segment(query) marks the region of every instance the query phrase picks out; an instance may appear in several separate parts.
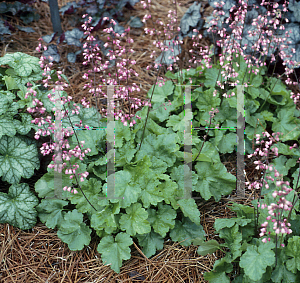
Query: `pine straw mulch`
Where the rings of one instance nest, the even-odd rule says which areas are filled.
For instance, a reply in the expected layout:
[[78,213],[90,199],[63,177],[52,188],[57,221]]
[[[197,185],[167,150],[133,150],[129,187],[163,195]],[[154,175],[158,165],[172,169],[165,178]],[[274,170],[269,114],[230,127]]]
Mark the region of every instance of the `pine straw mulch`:
[[[204,256],[198,256],[196,246],[184,247],[169,240],[165,240],[163,250],[159,251],[151,259],[146,258],[135,242],[132,248],[131,259],[123,263],[120,274],[116,273],[102,263],[100,256],[96,249],[99,241],[96,237],[92,237],[91,243],[81,251],[75,252],[69,250],[67,245],[58,238],[55,231],[38,222],[33,229],[23,231],[8,224],[0,224],[0,281],[4,283],[9,282],[25,283],[32,282],[68,282],[72,283],[83,282],[204,282],[203,273],[211,270],[215,261],[225,255],[222,251]],[[152,42],[156,38],[144,34],[143,29],[131,29],[130,35],[134,40],[132,47],[136,52],[128,57],[137,61],[137,64],[131,67],[138,73],[140,77],[133,77],[130,82],[141,86],[141,92],[131,93],[131,97],[136,97],[146,101],[148,89],[156,82],[157,71],[146,70],[146,66],[154,61],[149,57],[153,48]],[[37,32],[28,34],[17,30],[11,36],[7,36],[3,44],[6,48],[6,52],[23,52],[35,56],[41,56],[35,50],[39,37],[52,33],[49,8],[47,4],[40,2],[33,4],[42,18],[30,25]],[[230,201],[251,205],[251,200],[255,199],[258,192],[246,190],[244,199],[238,199],[235,192],[217,202],[197,202],[201,215],[201,222],[208,239],[215,239],[221,243],[222,239],[215,235],[213,225],[216,218],[233,218],[235,214],[226,207]],[[92,105],[96,107],[95,101],[83,86],[85,82],[82,78],[88,67],[82,66],[82,59],[71,65],[66,59],[67,52],[79,50],[61,43],[58,47],[61,55],[61,60],[60,64],[54,64],[54,68],[63,70],[70,82],[70,88],[66,90],[77,104],[84,96]],[[153,23],[157,19],[165,20],[169,10],[174,8],[172,1],[165,1],[161,2],[152,0],[152,11]],[[254,160],[245,158],[246,180],[255,181],[261,173],[255,170]],[[183,69],[189,66],[188,61],[191,57],[187,50],[194,49],[191,39],[184,39],[183,51],[180,55]],[[138,16],[141,20],[146,13],[141,4],[137,3],[133,10],[124,10],[126,21],[132,16]],[[231,155],[222,158],[229,172],[236,175],[236,157]],[[74,15],[65,15],[62,19],[62,26],[65,31],[73,29],[71,22]],[[178,10],[178,18],[181,19],[187,9],[194,1],[184,0]],[[206,7],[204,0],[201,9],[206,17],[212,11],[210,7]],[[120,105],[123,112],[129,113],[129,102]],[[96,31],[99,38],[104,41],[107,35],[100,31]],[[12,17],[10,22],[23,26],[18,18]],[[210,45],[208,39],[202,39],[200,47]],[[69,1],[59,1],[60,7]],[[151,20],[147,22],[148,27],[153,27]],[[97,107],[101,109],[104,105],[100,102]],[[77,14],[81,13],[79,8]],[[124,26],[124,22],[119,23]],[[158,49],[156,54],[160,54]]]

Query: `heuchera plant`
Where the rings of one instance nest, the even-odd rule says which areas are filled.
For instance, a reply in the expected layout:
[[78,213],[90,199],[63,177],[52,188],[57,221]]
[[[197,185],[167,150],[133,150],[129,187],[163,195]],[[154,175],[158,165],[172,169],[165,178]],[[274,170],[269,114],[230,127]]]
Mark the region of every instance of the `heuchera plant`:
[[[8,189],[8,193],[0,192],[0,223],[9,223],[14,226],[23,229],[27,229],[31,228],[36,224],[37,218],[37,213],[34,207],[39,203],[38,199],[26,183],[20,183],[21,178],[28,179],[34,175],[34,170],[40,169],[40,163],[38,149],[41,145],[36,142],[32,135],[39,127],[31,123],[33,117],[28,113],[26,113],[26,106],[32,106],[31,100],[24,100],[25,93],[27,92],[27,83],[42,78],[41,71],[37,58],[17,52],[13,54],[8,54],[0,58],[0,161],[0,175],[3,181],[10,185]],[[37,85],[33,85],[31,89],[41,97],[44,93],[37,89]]]
[[[73,250],[79,250],[90,243],[92,229],[100,239],[98,250],[104,263],[111,264],[111,268],[119,272],[123,261],[130,258],[130,247],[135,239],[143,248],[144,254],[149,257],[162,248],[164,239],[168,234],[173,241],[183,241],[182,245],[199,244],[198,253],[206,253],[223,246],[211,241],[205,242],[205,234],[200,223],[200,214],[194,198],[183,198],[184,192],[184,140],[185,118],[183,92],[181,87],[173,82],[157,79],[158,88],[153,87],[147,92],[155,112],[146,107],[136,113],[137,121],[132,115],[124,116],[116,112],[115,130],[116,168],[115,177],[115,200],[105,197],[107,193],[106,159],[113,155],[113,150],[106,152],[106,134],[104,130],[69,132],[64,126],[64,122],[79,127],[96,127],[105,129],[107,122],[96,110],[93,119],[85,121],[76,120],[75,116],[85,109],[78,105],[67,120],[65,116],[72,108],[66,109],[64,103],[72,97],[63,97],[63,126],[62,134],[67,136],[75,135],[66,139],[59,139],[58,143],[43,144],[41,151],[49,155],[56,147],[63,150],[62,158],[70,164],[67,169],[65,161],[61,167],[52,162],[47,173],[35,184],[35,189],[42,201],[37,207],[40,220],[50,228],[57,228],[59,237]],[[187,119],[193,119],[193,126],[212,126],[212,119],[220,128],[231,128],[236,126],[237,100],[237,85],[241,83],[245,88],[246,152],[253,154],[251,141],[266,128],[283,133],[282,142],[298,140],[300,133],[294,130],[299,113],[294,104],[298,97],[289,92],[280,80],[264,76],[267,68],[263,65],[254,65],[250,57],[244,55],[241,46],[228,43],[224,31],[219,31],[224,37],[223,55],[211,65],[211,48],[200,49],[200,66],[194,69],[182,70],[174,74],[170,65],[166,77],[184,84],[201,86],[192,91],[193,115]],[[278,266],[274,258],[281,258],[284,266],[296,277],[298,271],[293,248],[299,238],[288,239],[290,245],[281,255],[283,240],[278,240],[279,233],[269,236],[270,241],[258,240],[260,228],[267,228],[261,209],[267,204],[267,193],[263,200],[257,202],[256,208],[240,205],[232,205],[239,216],[235,219],[216,219],[215,228],[230,250],[225,258],[217,261],[213,271],[205,276],[212,282],[230,282],[226,274],[233,271],[232,261],[239,262],[241,273],[235,282],[250,282],[274,278]],[[192,179],[194,196],[209,200],[212,196],[218,202],[223,195],[229,195],[236,186],[236,179],[221,162],[219,153],[232,153],[235,149],[236,135],[228,130],[208,129],[204,138],[200,138],[197,131],[192,132],[192,152],[193,156]],[[275,167],[280,172],[286,168],[285,178],[295,178],[299,171],[294,168],[300,155],[296,148],[286,149],[287,144],[277,142],[277,153],[282,155],[274,159]],[[53,94],[64,93],[65,85],[60,82],[62,75],[59,71],[55,72],[56,78],[51,75],[51,64],[47,65],[41,56],[41,67],[45,69],[45,87],[50,86],[49,80],[56,81]],[[94,72],[107,69],[105,65],[96,63],[100,58],[96,44],[93,51],[86,46],[86,59],[92,63]],[[45,128],[36,132],[36,138],[54,133],[50,115],[45,121],[43,117],[32,120]],[[116,79],[128,81],[130,74],[127,68],[129,60],[124,59],[116,65]],[[65,173],[62,177],[62,199],[55,198],[54,175],[53,169]],[[287,237],[293,228],[288,216],[280,216],[274,223],[291,226],[279,234]],[[105,83],[114,85],[117,81],[110,79],[97,86],[87,85],[96,97]],[[271,219],[276,208],[291,208],[291,204],[282,199],[270,209]],[[247,9],[246,3],[242,2],[243,8],[237,11],[237,20],[242,23]],[[28,111],[32,113],[38,111],[43,102],[35,100],[35,109],[29,106]],[[110,40],[114,46],[119,46],[118,34],[112,33]],[[129,98],[128,89],[115,95],[123,99]],[[149,12],[144,18],[144,22],[151,17],[150,5],[142,2]],[[153,43],[163,50],[167,50],[159,40]],[[93,41],[90,30],[86,25],[87,39]],[[280,191],[281,196],[293,192],[284,188]],[[155,29],[145,28],[146,33],[155,34]],[[115,58],[126,50],[112,54],[110,60]],[[86,144],[87,148],[83,153],[79,141]],[[291,213],[291,220],[297,220],[296,214]],[[55,101],[52,94],[48,94],[50,101]],[[273,202],[278,195],[272,191]],[[292,207],[297,210],[297,200]],[[284,255],[290,260],[285,264]],[[175,63],[180,58],[174,55]],[[289,160],[285,159],[284,155],[289,156]],[[247,259],[252,264],[246,265]],[[98,57],[88,56],[92,53]],[[91,74],[85,74],[86,79]],[[95,119],[97,113],[100,119]],[[83,105],[88,105],[82,100]]]
[[36,13],[35,9],[30,6],[32,2],[31,0],[29,1],[25,0],[23,1],[11,1],[14,3],[6,3],[9,1],[1,1],[0,6],[0,16],[1,14],[0,23],[0,40],[4,40],[3,39],[2,35],[7,34],[11,35],[11,31],[15,31],[16,29],[14,28],[18,28],[20,30],[28,33],[35,32],[31,27],[22,27],[18,25],[12,26],[7,20],[9,15],[11,14],[14,16],[19,16],[22,21],[26,25],[32,22],[32,21],[36,21],[40,19],[40,15]]
[[[59,10],[62,16],[66,14],[73,14],[71,20],[73,21],[82,22],[82,18],[76,12],[76,8],[84,8],[87,14],[93,17],[93,22],[90,23],[95,31],[102,29],[109,23],[109,26],[113,28],[115,32],[119,33],[121,35],[125,31],[123,26],[119,25],[118,20],[124,20],[122,10],[125,7],[129,9],[134,9],[133,6],[140,0],[121,0],[123,1],[108,0],[88,1],[82,0],[76,3],[75,1],[69,2]],[[69,45],[74,45],[81,48],[75,52],[69,52],[67,55],[67,60],[71,63],[75,63],[77,55],[82,53],[84,49],[80,40],[85,38],[83,31],[77,28],[71,29],[73,30],[63,32],[56,41],[57,45],[63,42]],[[47,49],[43,54],[48,59],[50,55],[53,61],[60,62],[60,55],[57,46],[54,44],[50,44]],[[143,25],[138,17],[130,18],[129,22],[129,26],[139,28],[143,26]],[[57,33],[53,33],[50,35],[46,35],[42,37],[45,42],[49,44],[55,39]],[[100,47],[105,56],[110,51],[103,47],[104,43],[99,39],[97,43]],[[113,26],[110,22],[111,18],[116,22]],[[109,63],[114,64],[114,59]]]
[[[250,0],[248,2],[248,9],[243,26],[243,31],[241,34],[241,45],[245,46],[244,53],[253,55],[258,59],[262,61],[267,60],[274,62],[274,57],[278,57],[279,53],[285,52],[284,57],[289,57],[292,62],[300,62],[300,38],[299,11],[300,6],[298,1],[292,0],[286,3],[282,1],[275,0],[273,4],[264,1]],[[216,24],[232,37],[234,37],[233,30],[226,18],[232,17],[238,4],[238,0],[229,0],[221,1],[222,5],[217,1],[209,0],[209,4],[215,9],[214,14],[218,13],[218,17],[216,18],[212,15],[208,17],[207,23],[203,26],[209,30],[204,30],[204,35],[207,36],[215,42],[216,40],[221,38],[219,34],[214,35],[209,29],[213,25]],[[262,54],[251,49],[251,47],[260,38],[260,34],[256,33],[257,29],[256,24],[258,22],[263,18],[270,23],[266,22],[265,26],[267,33],[272,27],[270,20],[273,22],[272,17],[276,18],[274,22],[277,26],[280,22],[281,28],[274,28],[269,39],[265,38],[265,42],[261,41],[261,48],[262,48],[271,42],[273,43],[267,48],[269,52]],[[290,35],[288,43],[285,38],[287,31]],[[291,69],[293,65],[286,61],[286,65]],[[287,46],[284,48],[280,43],[286,42]],[[255,34],[255,36],[249,35],[251,34]]]

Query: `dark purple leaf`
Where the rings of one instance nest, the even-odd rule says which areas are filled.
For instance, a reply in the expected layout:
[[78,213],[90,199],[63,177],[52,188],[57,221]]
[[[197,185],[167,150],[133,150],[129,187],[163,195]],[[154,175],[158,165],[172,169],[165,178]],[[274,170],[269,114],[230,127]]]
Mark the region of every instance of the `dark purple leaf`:
[[132,7],[137,3],[141,1],[139,0],[128,0],[128,2]]
[[98,12],[98,8],[96,4],[92,4],[86,9],[86,13],[88,13],[90,15],[94,15]]
[[289,10],[294,12],[293,15],[295,19],[295,21],[300,22],[300,2],[295,2],[297,1],[290,0],[288,6]]
[[11,24],[6,21],[4,23],[5,26],[9,27],[9,30],[13,31],[14,33],[16,30]]
[[[165,64],[169,65],[174,63],[174,59],[172,59],[173,55],[175,57],[181,53],[181,47],[180,45],[176,45],[172,43],[173,38],[172,40],[168,40],[164,41],[164,46],[169,48],[168,49],[167,51],[163,51],[155,60],[155,63],[160,64]],[[174,50],[174,52],[172,52],[172,47]],[[171,58],[168,57],[172,56],[171,57]]]
[[54,59],[52,60],[49,59],[50,62],[54,61],[59,62],[60,60],[60,56],[58,52],[57,46],[53,44],[49,45],[47,50],[43,52],[43,55],[48,58],[48,56],[50,56]]
[[22,31],[29,33],[35,32],[35,30],[30,27],[24,27],[17,25],[16,26],[17,28]]
[[70,53],[67,54],[67,58],[68,62],[73,63],[77,62],[76,61],[76,57],[75,53],[70,52]]
[[42,38],[45,42],[49,44],[54,38],[56,35],[55,31],[54,33],[53,33],[50,35],[43,36]]
[[83,52],[80,50],[74,53],[71,52],[67,54],[67,58],[68,62],[73,63],[77,62],[76,61],[76,56],[81,53]]
[[5,2],[1,2],[0,5],[0,14],[4,14],[8,12],[9,10],[8,11],[8,6]]
[[25,12],[20,15],[20,19],[25,23],[23,24],[28,24],[34,21],[38,21],[40,17],[40,15],[32,12]]
[[63,13],[62,14],[62,15],[66,14],[70,14],[74,13],[79,6],[75,1],[71,2],[68,3],[59,10],[59,12]]
[[97,0],[97,2],[99,5],[99,9],[103,9],[106,1],[104,0]]
[[104,22],[103,18],[108,16],[106,12],[103,16],[102,14],[102,17],[94,17],[92,25],[94,26],[94,31],[98,31],[99,29],[103,29],[106,23],[110,22],[106,20]]
[[140,28],[143,27],[144,24],[142,23],[139,17],[135,17],[131,16],[130,19],[130,24],[129,22],[130,27],[136,28]]
[[4,23],[1,19],[0,21],[0,34],[11,34],[11,33],[8,27],[4,25]]
[[78,28],[75,28],[71,31],[66,31],[65,34],[65,40],[66,40],[68,45],[74,45],[80,47],[82,46],[82,43],[79,41],[82,37],[83,39],[84,32],[80,31]]
[[285,32],[287,31],[289,32],[289,36],[288,41],[292,41],[291,45],[292,44],[296,44],[299,43],[300,39],[300,29],[299,24],[294,23],[290,23],[285,25]]
[[189,31],[190,27],[196,27],[201,18],[200,10],[201,6],[201,3],[193,2],[195,3],[191,6],[189,8],[182,18],[180,24],[181,31],[183,34],[187,34]]
[[119,34],[120,36],[123,32],[124,34],[125,29],[122,25],[121,27],[117,21],[116,24],[117,25],[114,25],[110,24],[109,27],[112,26],[113,26],[113,28],[114,32]]
[[62,43],[65,39],[65,32],[63,32],[59,38],[58,40],[58,44]]

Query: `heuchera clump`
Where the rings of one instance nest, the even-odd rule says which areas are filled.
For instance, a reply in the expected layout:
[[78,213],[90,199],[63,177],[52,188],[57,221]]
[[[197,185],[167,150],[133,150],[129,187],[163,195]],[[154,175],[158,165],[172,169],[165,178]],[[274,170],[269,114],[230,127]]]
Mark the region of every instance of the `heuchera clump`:
[[[270,117],[270,109],[264,108],[268,103],[279,106],[285,106],[279,102],[270,94],[278,92],[277,96],[282,96],[282,100],[286,98],[281,90],[279,75],[276,81],[270,79],[269,82],[275,83],[271,86],[271,84],[262,91],[257,91],[261,84],[263,79],[259,75],[259,70],[265,70],[266,62],[262,62],[254,56],[244,54],[244,50],[250,46],[241,46],[241,35],[243,31],[243,27],[248,7],[247,3],[243,1],[239,1],[240,7],[236,7],[235,18],[230,18],[225,22],[230,23],[234,36],[228,36],[225,30],[219,27],[217,21],[212,21],[209,31],[219,34],[222,39],[214,44],[220,47],[222,51],[219,57],[219,67],[216,67],[216,62],[213,63],[211,58],[213,53],[210,47],[202,48],[201,46],[198,56],[194,56],[190,63],[199,64],[195,72],[192,68],[185,71],[185,75],[191,84],[199,82],[201,75],[205,74],[204,83],[205,90],[203,89],[194,92],[194,95],[198,95],[198,99],[207,98],[214,106],[208,103],[210,112],[200,109],[197,119],[200,125],[203,119],[208,124],[208,120],[204,118],[204,111],[210,117],[209,126],[212,124],[211,118],[220,119],[221,114],[221,107],[227,107],[228,110],[235,101],[235,87],[241,85],[245,87],[247,94],[252,100],[245,101],[250,104],[252,113],[258,110],[264,109],[265,113],[259,112],[257,119],[265,119],[264,123],[278,119],[280,115],[277,112],[277,117]],[[274,177],[266,176],[266,179],[272,182],[275,182],[276,190],[272,191],[272,196],[274,201],[267,205],[263,203],[267,197],[265,197],[263,201],[260,197],[256,204],[256,225],[254,229],[251,225],[255,221],[248,216],[253,214],[252,208],[248,207],[242,207],[242,205],[236,205],[235,209],[245,218],[229,219],[217,219],[215,223],[216,231],[220,231],[220,237],[226,238],[226,242],[227,247],[232,249],[234,254],[230,259],[226,258],[219,261],[215,265],[217,270],[218,264],[230,265],[233,260],[240,259],[240,267],[242,267],[244,274],[248,276],[250,280],[256,281],[261,279],[268,266],[273,266],[273,259],[275,255],[273,251],[274,248],[279,249],[278,242],[283,246],[284,236],[288,236],[293,230],[289,221],[290,213],[298,200],[298,196],[296,193],[293,201],[288,200],[287,197],[293,190],[287,187],[289,182],[277,179],[280,175],[278,171],[271,165],[267,165],[257,160],[257,169],[264,169],[274,173]],[[86,60],[84,64],[91,64],[94,68],[84,75],[84,78],[92,80],[85,85],[95,97],[99,94],[106,95],[101,92],[102,85],[113,85],[120,84],[121,80],[126,80],[127,84],[131,73],[137,76],[138,74],[131,70],[128,70],[128,65],[137,63],[133,60],[123,59],[115,65],[115,74],[118,80],[111,79],[107,80],[102,78],[101,84],[96,85],[95,78],[96,74],[108,68],[107,60],[104,64],[100,63],[103,58],[100,57],[98,47],[91,42],[96,41],[91,34],[92,28],[87,25],[92,21],[89,17],[84,26],[85,31],[88,36],[87,40],[90,44],[86,43],[84,56]],[[262,57],[267,54],[270,44],[276,44],[284,49],[285,45],[273,35],[273,31],[270,27],[282,29],[280,25],[278,11],[272,13],[268,12],[265,16],[259,16],[253,24],[256,27],[255,31],[249,31],[249,36],[256,38],[254,45],[250,47],[253,52],[259,52]],[[140,140],[139,149],[140,150],[147,129],[148,138],[145,138],[147,145],[151,144],[151,139],[154,139],[154,134],[161,136],[163,130],[154,124],[154,120],[149,118],[150,109],[154,91],[154,87],[149,101],[144,102],[144,106],[148,106],[148,110],[139,112],[144,114],[145,122],[143,129],[142,137],[137,135]],[[81,148],[84,146],[78,142],[78,146],[68,151],[66,150],[63,151],[62,159],[69,161],[71,167],[65,170],[65,174],[70,174],[70,179],[75,177],[81,192],[96,212],[97,210],[88,200],[80,186],[75,171],[79,168],[79,164],[71,164],[70,160],[71,156],[78,157],[80,160],[92,150],[88,147],[84,152]],[[203,168],[210,168],[216,161],[213,156],[206,156],[200,154],[205,147],[204,143],[213,150],[215,147],[207,140],[209,128],[200,147],[199,141],[196,141],[193,145],[197,144],[197,152],[195,162],[197,161],[196,168],[199,174]],[[74,134],[74,131],[69,132],[67,129],[63,129],[62,133],[56,133],[58,142],[50,145],[44,144],[41,149],[44,154],[48,154],[54,150],[59,149],[69,149],[70,147],[68,140],[64,140],[63,136],[69,137]],[[174,154],[168,159],[175,159],[175,153],[178,149],[175,140],[179,143],[179,138],[175,138],[174,132],[178,130],[177,126],[181,129],[182,120],[177,117],[172,117],[167,121],[167,125],[171,125],[168,130],[168,139],[175,141],[169,146]],[[123,117],[121,112],[114,113],[116,120],[120,120],[124,126],[129,126],[127,121],[131,120],[129,123],[130,129],[127,133],[127,143],[129,143],[131,133],[137,133],[141,128],[141,121],[137,121],[133,119],[135,115],[124,115]],[[132,239],[128,236],[130,230],[135,237],[138,229],[129,228],[125,229],[128,218],[127,214],[123,214],[120,222],[122,227],[128,234],[120,233],[116,236],[117,241],[122,242],[122,236],[126,247],[130,245]],[[115,59],[119,56],[126,54],[126,50],[120,46],[119,35],[113,32],[112,28],[105,30],[112,34],[108,39],[112,45],[118,48],[109,58],[111,60]],[[252,265],[248,266],[245,259],[256,252],[258,256],[263,255],[263,249],[267,250],[270,260],[262,262],[261,266],[255,266],[258,272],[254,272]],[[151,209],[147,212],[153,216],[148,218],[144,208],[140,207],[140,203],[135,203],[133,208],[140,211],[146,226],[149,233],[150,222],[153,220],[152,227],[157,227],[153,229],[159,229],[154,216],[159,213]],[[254,154],[249,156],[250,157],[257,155],[261,158],[265,157],[267,158],[273,142],[278,141],[280,132],[276,131],[277,136],[273,137],[269,141],[264,143],[265,148],[256,150]],[[106,244],[112,243],[113,239],[110,235],[118,226],[117,221],[114,220],[114,227],[98,233],[106,239],[100,245],[102,249]],[[179,31],[181,28],[173,26],[177,23],[176,13],[170,11],[168,16],[172,20],[163,31],[170,38],[172,37],[167,33],[170,31]],[[57,101],[53,96],[59,92],[63,91],[67,84],[59,82],[62,78],[62,74],[57,72],[58,79],[55,83],[55,87],[53,90],[53,95],[49,95],[49,99],[53,102]],[[46,87],[50,85],[49,80],[51,79],[50,70],[52,63],[46,64],[45,58],[41,58],[41,67],[44,68],[46,79],[43,81]],[[247,244],[246,251],[242,247],[242,241],[248,241],[250,237],[255,237],[255,230],[260,229],[260,236],[262,239],[259,244]],[[265,189],[271,191],[271,184],[264,179],[265,173],[262,179],[264,183],[264,188],[262,183],[255,182],[249,185],[249,189],[257,189],[261,190]],[[115,98],[130,99],[129,94],[130,86],[128,85],[116,92]],[[176,216],[169,206],[164,206],[160,202],[156,201],[158,204],[159,212],[163,211],[167,214],[174,220]],[[208,186],[203,189],[206,179],[206,175],[202,182],[198,184],[203,197],[207,200],[211,197]],[[40,130],[36,133],[36,140],[42,135],[49,135],[54,129],[54,122],[48,129]],[[281,49],[279,56],[286,62],[297,67],[300,63],[291,62],[288,55]],[[40,110],[45,111],[42,104],[36,99],[34,102],[35,109],[28,108],[28,111],[32,113]],[[145,157],[143,151],[138,151],[137,155],[143,156],[143,162],[147,163],[156,161],[158,164],[155,170],[159,170],[159,158],[149,160]],[[151,1],[148,0],[148,5],[145,1],[141,1],[145,9],[147,8],[149,12],[143,19],[144,24],[151,16],[150,5]],[[153,45],[163,51],[170,50],[160,40],[154,40]],[[158,29],[145,27],[146,34],[153,35],[162,33]],[[65,110],[61,112],[63,117],[67,117],[68,112],[63,104],[70,102],[71,97],[63,98],[62,103]],[[164,107],[165,111],[171,107],[176,108],[175,104],[182,106],[178,101],[179,99],[172,101],[169,100],[170,104]],[[59,167],[52,163],[49,167],[61,172],[67,164],[65,162]],[[195,220],[198,217],[188,211],[186,206],[182,210],[185,215]],[[123,180],[130,179],[130,170],[126,171],[124,170],[118,174],[118,176],[122,174]],[[268,214],[262,222],[258,212],[260,208],[261,215],[264,208],[268,208]],[[131,100],[132,104],[131,108],[138,109],[143,103],[137,100]],[[158,82],[158,78],[155,85],[161,87],[168,83],[162,76]],[[238,229],[245,229],[250,227],[252,232],[247,232],[248,238],[243,238],[245,234],[238,232]],[[96,224],[95,218],[100,219],[98,213],[96,217],[91,217],[94,227],[99,227],[103,228],[104,224]],[[167,229],[160,234],[164,236],[175,224],[173,222],[166,224]],[[293,99],[295,104],[299,100],[300,94],[291,93],[290,99]],[[70,187],[64,187],[63,189],[74,193],[73,198],[80,192]],[[146,126],[148,121],[155,125],[152,134]],[[83,182],[85,177],[86,179],[90,172],[86,171],[80,175],[80,181]],[[92,161],[95,166],[103,165],[106,162],[102,160]],[[116,211],[120,209],[113,201],[109,209]],[[246,118],[248,123],[253,127],[253,121],[251,121],[251,115],[248,113]],[[226,268],[221,275],[226,283],[226,273],[231,268]],[[44,126],[43,118],[33,120],[33,123],[39,123]],[[132,214],[133,207],[124,206],[128,214]],[[171,56],[175,63],[174,64],[178,69],[179,66],[175,64],[180,59],[176,56]],[[275,234],[275,246],[271,240],[272,228]],[[285,75],[289,75],[294,70],[286,67]],[[272,148],[275,156],[278,156],[280,149]],[[171,49],[175,46],[183,42],[174,40]],[[253,128],[246,130],[248,135],[253,135]],[[223,13],[216,9],[213,14],[217,16]],[[166,183],[171,187],[167,176],[160,176],[165,179]],[[77,108],[71,113],[79,113],[79,106],[73,105]],[[85,107],[90,107],[83,98],[82,103]],[[229,240],[226,234],[229,231],[233,235]],[[166,197],[165,201],[169,204],[175,204]],[[154,63],[154,68],[161,67],[161,64]],[[40,44],[36,51],[42,51],[42,45]],[[286,84],[292,84],[291,80],[287,79],[285,81]],[[35,94],[28,88],[28,95]],[[215,276],[213,271],[206,278]],[[258,145],[260,136],[258,133],[256,142]],[[230,177],[228,177],[228,184],[234,180]],[[232,245],[230,239],[239,242]],[[132,43],[132,39],[127,38],[127,43]],[[276,57],[273,56],[271,62],[276,62]],[[214,248],[219,248],[220,245],[214,243]],[[102,176],[99,172],[94,171],[95,175]],[[83,127],[81,120],[77,127]],[[158,25],[164,25],[163,21],[159,21]],[[262,135],[271,136],[266,131]],[[200,33],[196,38],[203,38]],[[169,65],[169,72],[174,69]],[[51,117],[47,121],[50,125],[51,121]],[[135,154],[135,148],[130,148],[134,153]],[[224,172],[223,167],[218,172]],[[67,218],[72,218],[71,212]],[[284,212],[290,212],[287,217]],[[274,15],[272,20],[267,18]],[[155,55],[155,50],[153,50],[152,57]],[[260,5],[267,5],[263,1]],[[234,8],[231,8],[230,12],[234,12]],[[219,6],[225,5],[222,1]],[[285,2],[283,11],[285,11],[286,4]],[[137,120],[142,118],[136,115]],[[167,119],[161,117],[163,122]],[[260,102],[255,101],[255,99],[260,99]],[[195,204],[191,198],[190,201],[191,203]],[[114,76],[110,72],[109,77]],[[123,159],[123,166],[126,162]],[[288,33],[287,37],[283,39],[287,41]],[[123,140],[120,141],[122,147]],[[258,222],[263,223],[258,226]],[[127,259],[127,255],[122,258]],[[205,243],[200,244],[204,247]],[[106,258],[109,256],[104,253]],[[227,220],[231,221],[229,225]],[[274,227],[271,227],[271,221]],[[138,88],[135,84],[133,87]],[[198,46],[196,42],[194,46]],[[194,75],[190,74],[194,71]],[[219,109],[214,105],[218,105]],[[217,139],[215,136],[215,144]],[[145,230],[142,234],[146,234]],[[111,21],[112,25],[115,22]],[[130,31],[127,28],[126,32]],[[191,50],[192,54],[195,51]],[[113,266],[118,269],[116,265]],[[205,105],[199,105],[204,107]],[[130,144],[126,146],[130,147]],[[114,213],[110,213],[112,216]],[[281,237],[279,242],[279,236]],[[265,244],[265,246],[260,245]]]

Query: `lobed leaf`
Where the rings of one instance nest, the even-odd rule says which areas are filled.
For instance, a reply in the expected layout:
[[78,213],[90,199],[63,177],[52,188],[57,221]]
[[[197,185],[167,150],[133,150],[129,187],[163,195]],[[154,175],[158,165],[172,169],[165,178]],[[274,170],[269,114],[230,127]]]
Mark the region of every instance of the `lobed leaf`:
[[68,244],[69,249],[73,251],[78,250],[82,250],[84,247],[84,245],[88,245],[90,243],[91,237],[90,238],[91,229],[87,227],[83,220],[83,214],[74,209],[74,210],[67,212],[64,216],[64,218],[59,227],[59,229],[57,232],[57,236],[64,242]]
[[7,194],[0,191],[0,223],[8,223],[13,226],[25,230],[30,229],[34,227],[37,221],[37,212],[34,207],[39,203],[38,199],[30,189],[28,184],[22,183],[18,184],[11,185]]
[[111,268],[116,272],[118,273],[120,272],[120,268],[122,265],[122,261],[125,260],[130,259],[131,256],[129,247],[133,244],[133,242],[131,238],[128,234],[124,233],[118,233],[115,238],[112,236],[107,236],[103,237],[98,245],[97,250],[101,255],[102,260],[104,264],[110,264]]

